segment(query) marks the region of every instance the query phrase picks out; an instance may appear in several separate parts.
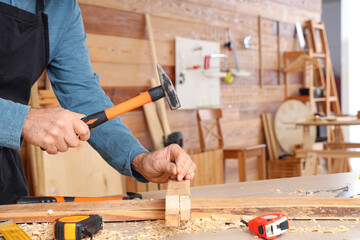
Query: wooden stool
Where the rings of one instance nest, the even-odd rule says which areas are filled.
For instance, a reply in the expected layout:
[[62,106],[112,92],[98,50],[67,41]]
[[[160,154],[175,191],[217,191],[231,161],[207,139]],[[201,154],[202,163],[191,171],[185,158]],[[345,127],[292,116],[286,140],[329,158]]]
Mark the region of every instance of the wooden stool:
[[239,176],[239,181],[242,182],[246,181],[246,159],[252,157],[257,157],[258,171],[258,176],[259,180],[263,180],[266,179],[266,165],[265,150],[266,146],[265,144],[261,144],[259,145],[244,147],[228,146],[224,146],[223,150],[224,154],[224,158],[236,158],[240,161],[238,162]]

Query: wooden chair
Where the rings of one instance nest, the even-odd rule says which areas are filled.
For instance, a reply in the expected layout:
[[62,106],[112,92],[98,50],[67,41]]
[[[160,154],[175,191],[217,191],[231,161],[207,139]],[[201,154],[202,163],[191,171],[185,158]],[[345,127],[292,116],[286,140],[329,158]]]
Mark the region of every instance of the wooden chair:
[[[253,146],[238,146],[224,145],[224,141],[221,129],[220,120],[222,117],[222,109],[197,109],[197,120],[199,133],[200,143],[200,148],[203,150],[211,149],[211,144],[210,141],[207,141],[211,136],[217,140],[217,147],[223,149],[224,159],[231,158],[236,158],[239,162],[238,166],[239,170],[239,181],[241,182],[246,181],[246,159],[252,157],[257,157],[258,169],[258,178],[261,180],[266,179],[265,158],[265,150],[266,146],[265,144],[261,144]],[[214,147],[213,143],[212,147]]]

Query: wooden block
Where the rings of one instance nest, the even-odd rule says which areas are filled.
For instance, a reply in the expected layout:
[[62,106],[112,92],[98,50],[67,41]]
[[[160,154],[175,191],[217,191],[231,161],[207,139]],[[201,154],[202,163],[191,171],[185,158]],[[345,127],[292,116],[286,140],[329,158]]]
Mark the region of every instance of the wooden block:
[[180,220],[183,221],[185,220],[186,221],[191,219],[191,203],[190,196],[188,195],[184,195],[180,196]]
[[167,195],[166,197],[165,204],[166,208],[165,213],[165,222],[166,226],[179,226],[180,224],[180,200],[179,195]]
[[191,216],[191,212],[190,189],[190,181],[186,180],[179,182],[175,180],[169,180],[168,185],[165,204],[165,222],[166,226],[180,226],[180,220],[190,220]]
[[190,180],[184,180],[180,182],[175,180],[170,180],[168,181],[167,196],[176,195],[191,195],[190,192]]

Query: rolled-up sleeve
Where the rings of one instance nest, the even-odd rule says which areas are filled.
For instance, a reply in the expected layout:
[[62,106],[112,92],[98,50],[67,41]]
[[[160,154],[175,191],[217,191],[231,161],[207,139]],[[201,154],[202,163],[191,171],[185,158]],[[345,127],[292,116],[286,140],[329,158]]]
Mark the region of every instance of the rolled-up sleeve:
[[[86,44],[86,38],[80,8],[74,0],[73,12],[68,28],[56,49],[47,69],[54,91],[62,107],[73,111],[87,115],[101,111],[114,105],[100,87],[98,75],[93,72],[88,51]],[[110,165],[122,174],[135,177],[138,181],[147,182],[147,180],[137,172],[131,170],[131,164],[134,158],[139,154],[147,151],[132,134],[130,130],[122,123],[120,117],[117,117],[91,130],[91,136],[88,142]]]

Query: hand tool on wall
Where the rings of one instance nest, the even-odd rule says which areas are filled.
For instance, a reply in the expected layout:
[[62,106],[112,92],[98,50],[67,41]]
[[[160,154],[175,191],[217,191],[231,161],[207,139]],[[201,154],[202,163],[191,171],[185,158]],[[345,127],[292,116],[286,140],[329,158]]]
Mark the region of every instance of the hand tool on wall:
[[284,214],[267,214],[255,218],[247,222],[243,220],[240,221],[247,226],[248,226],[250,231],[263,238],[269,240],[274,239],[285,232],[289,229],[289,224],[288,217]]
[[131,99],[100,112],[95,113],[81,119],[92,129],[107,121],[116,117],[124,113],[151,102],[154,102],[166,96],[166,98],[171,109],[173,110],[177,109],[181,106],[175,90],[173,85],[171,81],[165,72],[159,64],[157,64],[157,69],[160,81],[160,86],[154,87],[143,93]]
[[[228,60],[226,55],[224,54],[209,54],[211,55],[206,55],[204,58],[204,74],[205,76],[214,77],[224,77],[225,82],[228,83],[232,83],[234,78],[229,69],[228,64]],[[220,72],[221,68],[221,65],[217,66],[212,66],[211,64],[211,60],[213,59],[224,59],[225,63],[225,65],[224,70],[225,68],[227,72]],[[212,68],[219,68],[219,72],[207,71],[208,70]]]
[[15,203],[18,204],[22,204],[41,203],[62,202],[81,202],[98,201],[119,200],[138,200],[142,199],[142,195],[138,193],[128,192],[127,191],[127,196],[115,197],[75,197],[53,196],[42,196],[30,197],[28,196],[19,198]]
[[58,219],[54,221],[53,226],[53,235],[56,240],[79,240],[88,237],[92,238],[94,234],[103,229],[103,220],[101,216],[97,215],[88,215],[84,216],[75,216],[63,217]]
[[244,36],[243,42],[244,48],[247,49],[251,49],[252,47],[252,37],[253,36],[249,35],[245,37]]
[[239,72],[240,72],[239,60],[238,59],[236,45],[234,41],[232,40],[230,30],[231,29],[227,28],[227,33],[229,41],[229,42],[226,43],[225,42],[224,47],[229,48],[227,49],[233,52],[233,54],[236,66],[236,71]]

